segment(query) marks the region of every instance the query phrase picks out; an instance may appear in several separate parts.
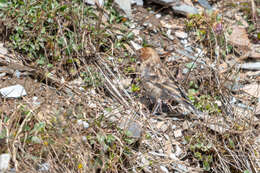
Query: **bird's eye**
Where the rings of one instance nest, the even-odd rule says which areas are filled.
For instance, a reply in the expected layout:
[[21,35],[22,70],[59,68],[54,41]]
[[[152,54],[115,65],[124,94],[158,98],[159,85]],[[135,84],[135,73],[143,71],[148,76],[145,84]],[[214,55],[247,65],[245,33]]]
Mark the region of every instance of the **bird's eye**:
[[139,50],[136,50],[136,55],[139,56],[142,54],[142,50],[141,49],[137,49]]

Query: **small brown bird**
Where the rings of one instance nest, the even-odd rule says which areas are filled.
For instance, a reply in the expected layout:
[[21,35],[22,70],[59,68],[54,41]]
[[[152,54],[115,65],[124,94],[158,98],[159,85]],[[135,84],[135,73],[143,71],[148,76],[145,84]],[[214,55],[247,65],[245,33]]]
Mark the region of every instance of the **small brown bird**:
[[147,47],[139,50],[138,52],[141,62],[140,70],[141,76],[141,80],[142,86],[145,91],[147,96],[153,99],[157,102],[153,110],[153,115],[160,107],[161,109],[162,102],[172,103],[173,101],[181,105],[181,107],[185,109],[186,114],[188,113],[201,114],[190,102],[184,91],[179,87],[179,85],[171,75],[169,71],[166,66],[164,66],[160,59],[160,58],[156,51],[151,48]]

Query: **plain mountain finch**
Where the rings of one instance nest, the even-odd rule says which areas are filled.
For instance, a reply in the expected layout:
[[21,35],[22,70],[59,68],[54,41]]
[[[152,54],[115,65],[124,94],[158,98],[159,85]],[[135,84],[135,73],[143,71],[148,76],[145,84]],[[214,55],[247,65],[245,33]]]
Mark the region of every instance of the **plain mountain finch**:
[[156,101],[156,106],[154,107],[153,114],[161,107],[163,101],[169,103],[175,102],[179,104],[184,109],[182,113],[186,114],[188,113],[201,114],[190,102],[188,98],[184,92],[179,86],[178,82],[173,78],[166,66],[164,66],[160,59],[160,58],[156,51],[152,48],[147,47],[139,50],[138,52],[141,62],[140,70],[141,76],[141,83],[144,90],[147,96]]

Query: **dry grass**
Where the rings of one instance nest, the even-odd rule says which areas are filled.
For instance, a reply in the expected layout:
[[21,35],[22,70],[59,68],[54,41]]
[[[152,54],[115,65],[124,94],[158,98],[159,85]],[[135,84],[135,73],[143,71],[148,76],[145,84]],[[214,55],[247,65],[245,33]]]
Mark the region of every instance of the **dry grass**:
[[[26,12],[24,18],[19,15],[22,5],[17,2],[16,5],[11,6],[13,11],[18,11],[16,17],[6,11],[0,14],[6,15],[2,22],[6,24],[0,28],[7,34],[3,35],[3,39],[12,50],[18,51],[23,58],[19,60],[16,55],[11,58],[19,61],[37,71],[24,79],[16,82],[23,84],[25,80],[29,81],[25,88],[29,91],[27,96],[22,99],[1,99],[0,114],[0,153],[10,153],[12,157],[10,167],[15,168],[17,172],[39,172],[46,164],[50,172],[161,172],[164,165],[171,172],[175,171],[184,172],[213,172],[234,173],[259,172],[259,153],[260,149],[256,142],[259,132],[259,123],[255,121],[254,112],[236,108],[229,104],[233,93],[223,87],[226,77],[234,75],[229,73],[224,76],[217,70],[208,65],[204,69],[194,68],[182,85],[188,90],[195,89],[197,93],[189,96],[197,108],[210,114],[210,119],[194,120],[187,116],[177,121],[173,121],[171,117],[155,117],[150,114],[139,101],[142,92],[130,92],[122,86],[121,80],[127,78],[133,78],[133,83],[138,87],[138,74],[135,70],[136,62],[132,60],[134,56],[125,46],[131,38],[130,34],[119,41],[116,37],[118,33],[114,33],[113,25],[119,25],[123,28],[127,25],[108,3],[104,10],[99,9],[87,8],[79,1],[65,2],[54,1],[58,7],[62,6],[62,9],[46,9],[59,14],[52,24],[44,25],[46,18],[55,19],[44,12],[37,19],[45,29],[45,34],[40,28],[31,31],[29,19],[36,17]],[[136,140],[127,130],[127,125],[123,128],[118,128],[127,118],[142,125],[142,136]],[[215,42],[201,41],[210,48],[204,53],[213,61],[215,56],[213,52],[217,46],[223,51],[227,50],[225,44],[221,45],[218,41],[223,38],[215,36]],[[183,131],[183,137],[175,138],[173,124]],[[226,131],[222,133],[209,127],[209,123],[215,125],[214,127],[226,127]],[[24,30],[19,31],[14,28],[22,18]],[[43,42],[39,44],[40,48],[29,48],[33,44],[37,44],[36,38],[42,38]],[[175,158],[171,155],[176,153],[178,146],[182,149],[181,155]],[[77,122],[81,120],[87,122],[89,127],[85,128]],[[186,62],[174,62],[175,67],[183,67]],[[41,103],[40,106],[34,103],[33,96],[37,96]],[[84,81],[84,85],[78,85],[75,81],[80,78]],[[59,76],[63,76],[66,82],[62,83]],[[216,106],[215,101],[221,102],[222,106]],[[41,5],[45,4],[37,1],[29,1]],[[193,81],[194,85],[187,85],[187,81]],[[10,85],[3,82],[0,87]],[[122,29],[122,32],[131,33],[126,29]],[[55,80],[49,76],[50,72],[54,76]],[[102,20],[101,16],[109,16]],[[195,84],[201,86],[196,89]],[[27,8],[34,7],[28,4]],[[215,24],[207,21],[206,24]],[[209,33],[214,30],[209,28]],[[93,28],[99,28],[96,32]],[[62,44],[59,39],[63,38]],[[202,20],[206,20],[202,15]],[[28,80],[32,78],[37,80]],[[70,15],[69,19],[65,18]],[[213,35],[205,35],[209,37]]]

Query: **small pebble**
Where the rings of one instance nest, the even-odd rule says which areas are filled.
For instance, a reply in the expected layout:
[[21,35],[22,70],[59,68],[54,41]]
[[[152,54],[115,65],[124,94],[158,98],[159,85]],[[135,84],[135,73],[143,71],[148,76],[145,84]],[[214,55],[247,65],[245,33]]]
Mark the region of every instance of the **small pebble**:
[[175,138],[182,137],[182,130],[180,129],[176,130],[175,129],[174,134]]
[[176,31],[175,33],[176,37],[180,38],[181,39],[186,39],[188,36],[188,34],[184,32],[180,31]]
[[6,154],[1,154],[0,157],[0,172],[3,172],[8,169],[10,158],[11,160],[11,155],[8,153],[4,153]]
[[42,163],[44,164],[40,164],[39,167],[38,171],[46,172],[49,171],[50,167],[50,164],[48,163]]
[[85,122],[87,121],[77,120],[77,124],[80,126],[82,126],[86,129],[89,128],[89,123]]
[[171,34],[171,29],[169,29],[166,33],[169,39],[174,40],[174,38]]
[[158,19],[161,18],[162,15],[159,13],[154,16]]
[[160,169],[165,173],[169,173],[168,169],[164,166],[160,166]]
[[176,129],[176,125],[172,125],[172,128],[173,130]]

